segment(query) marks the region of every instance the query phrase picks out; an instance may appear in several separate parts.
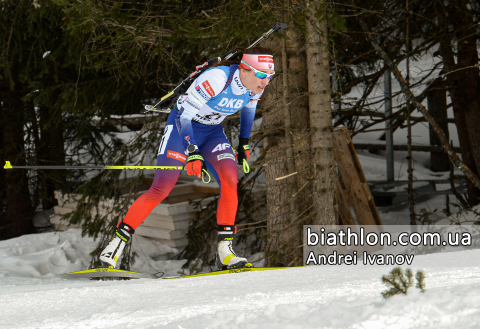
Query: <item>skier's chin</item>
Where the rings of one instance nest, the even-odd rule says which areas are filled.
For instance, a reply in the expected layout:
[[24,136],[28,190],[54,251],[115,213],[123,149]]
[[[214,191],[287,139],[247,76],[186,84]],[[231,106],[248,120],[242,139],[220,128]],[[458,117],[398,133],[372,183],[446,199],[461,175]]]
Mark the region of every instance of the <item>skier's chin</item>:
[[258,86],[256,87],[254,92],[257,94],[261,94],[264,90],[265,87]]

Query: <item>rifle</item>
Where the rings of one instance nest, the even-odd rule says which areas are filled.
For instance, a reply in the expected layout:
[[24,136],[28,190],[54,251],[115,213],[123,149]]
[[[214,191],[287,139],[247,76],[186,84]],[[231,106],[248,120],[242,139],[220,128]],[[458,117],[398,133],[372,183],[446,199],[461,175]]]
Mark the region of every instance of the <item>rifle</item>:
[[[213,58],[200,65],[196,66],[196,70],[193,72],[186,78],[180,82],[180,84],[167,94],[161,98],[159,102],[154,105],[145,105],[144,109],[141,110],[140,113],[155,112],[166,113],[170,113],[171,109],[176,102],[178,98],[186,92],[198,75],[222,60],[230,60],[237,61],[241,51],[242,50],[232,50],[219,57]],[[247,49],[254,47],[267,38],[274,32],[279,32],[288,27],[286,23],[276,22],[269,31],[265,32],[262,36],[252,43]]]

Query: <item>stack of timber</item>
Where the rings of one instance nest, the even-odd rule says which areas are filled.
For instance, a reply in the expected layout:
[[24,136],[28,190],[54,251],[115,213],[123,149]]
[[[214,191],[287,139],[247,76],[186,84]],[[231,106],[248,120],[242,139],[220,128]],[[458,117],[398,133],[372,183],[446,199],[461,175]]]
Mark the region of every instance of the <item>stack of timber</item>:
[[[194,217],[197,210],[195,207],[189,204],[189,200],[197,200],[206,198],[203,203],[207,203],[217,195],[219,194],[219,188],[217,183],[205,184],[196,180],[180,179],[166,199],[156,207],[136,231],[136,235],[152,238],[163,243],[175,248],[182,248],[187,245],[188,241],[186,235],[190,220]],[[66,214],[76,209],[81,196],[77,194],[64,195],[59,191],[55,191],[55,196],[59,205],[54,207],[54,215],[51,216],[50,222],[55,225],[56,229],[62,231],[72,227],[77,228],[81,225],[70,225],[66,222],[61,220],[61,216]],[[99,202],[97,209],[91,215],[95,215],[97,211],[103,215],[109,214],[110,210],[113,205],[113,200],[108,199],[103,201]],[[143,191],[135,193],[134,200],[141,195],[149,188],[153,180],[146,177],[140,186]],[[106,218],[112,218],[111,215]],[[124,197],[128,197],[127,193]]]

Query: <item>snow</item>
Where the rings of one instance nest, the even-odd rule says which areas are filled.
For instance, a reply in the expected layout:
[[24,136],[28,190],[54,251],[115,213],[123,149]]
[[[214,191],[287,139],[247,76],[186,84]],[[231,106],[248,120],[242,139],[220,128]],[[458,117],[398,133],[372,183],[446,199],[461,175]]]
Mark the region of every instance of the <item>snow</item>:
[[[35,234],[0,242],[0,308],[3,314],[0,328],[260,328],[449,328],[453,327],[478,328],[480,320],[480,251],[476,250],[416,256],[411,267],[414,271],[421,269],[426,273],[426,294],[413,287],[406,296],[395,296],[385,301],[379,294],[386,289],[379,279],[391,270],[392,266],[312,266],[299,268],[172,280],[148,280],[112,281],[64,280],[54,275],[83,268],[89,263],[88,253],[94,248],[95,242],[89,238],[82,238],[79,229],[71,229],[65,232]],[[182,261],[161,261],[172,269],[170,275],[181,267]],[[147,255],[153,250],[146,243]],[[149,258],[154,267],[161,265]]]
[[[381,282],[381,277],[391,271],[394,266],[362,265],[328,265],[174,280],[150,280],[146,279],[122,281],[63,280],[57,274],[89,268],[90,255],[97,243],[92,238],[82,237],[80,229],[70,229],[64,232],[51,232],[24,236],[0,242],[0,308],[3,312],[0,328],[255,328],[449,328],[453,327],[478,328],[480,317],[480,250],[449,252],[425,255],[416,255],[410,268],[425,271],[426,292],[422,293],[412,286],[406,296],[395,296],[385,301],[380,294],[387,289]],[[153,240],[134,236],[134,247],[138,254],[133,270],[151,273],[162,270],[169,276],[179,275],[184,260],[167,260],[176,250]],[[387,225],[401,220],[397,218],[407,211],[386,212],[380,207],[380,213]],[[417,206],[437,206],[441,204],[439,196]]]
[[[82,270],[89,267],[91,258],[90,254],[99,242],[90,237],[81,237],[81,229],[70,229],[64,232],[52,232],[27,235],[0,242],[0,278],[20,277],[49,278],[58,278],[58,274]],[[186,261],[182,260],[174,261],[175,260],[166,261],[166,259],[176,254],[178,250],[156,241],[135,235],[133,241],[133,248],[138,254],[136,262],[131,270],[143,272],[155,272],[161,270],[168,275],[176,275]]]

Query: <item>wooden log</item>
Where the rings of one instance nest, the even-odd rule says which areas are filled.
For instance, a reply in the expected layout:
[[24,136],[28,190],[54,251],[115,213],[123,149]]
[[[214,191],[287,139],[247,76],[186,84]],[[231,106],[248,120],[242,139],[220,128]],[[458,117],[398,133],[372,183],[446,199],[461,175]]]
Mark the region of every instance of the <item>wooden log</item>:
[[352,204],[358,221],[360,225],[369,225],[376,224],[367,205],[368,203],[364,194],[363,186],[360,181],[354,164],[351,158],[351,154],[346,141],[343,137],[341,131],[334,132],[334,146],[336,150],[335,154],[335,158],[346,189],[349,200],[349,204]]
[[141,225],[145,227],[151,227],[169,230],[188,230],[189,223],[192,217],[191,213],[187,213],[188,217],[184,220],[179,220],[175,221],[171,220],[160,220],[155,218],[147,217],[146,219]]
[[193,193],[195,192],[194,187],[194,183],[192,182],[177,182],[177,183],[169,194],[169,196],[174,196],[189,193]]
[[343,127],[341,131],[344,138],[347,142],[347,145],[350,151],[351,156],[356,168],[358,176],[363,187],[370,211],[374,219],[376,225],[378,225],[383,231],[383,225],[379,214],[370,191],[367,180],[363,171],[360,161],[356,152],[354,146],[353,142],[350,136],[350,133],[347,128]]
[[167,197],[162,203],[163,204],[174,204],[178,203],[192,200],[196,200],[208,197],[215,195],[214,193],[208,193],[190,192],[192,193],[183,194],[172,196]]
[[[156,214],[163,215],[171,216],[183,213],[191,212],[195,212],[199,210],[192,205],[190,205],[188,201],[183,202],[174,204],[161,204],[154,208],[152,212]],[[202,203],[202,205],[207,203],[211,201],[215,197],[210,197],[205,199]]]
[[[140,226],[162,229],[169,231],[174,230],[182,230],[186,231],[188,229],[189,221],[195,216],[195,212],[191,212],[187,213],[183,213],[171,216],[160,215],[152,213],[145,220]],[[55,215],[59,218],[63,215],[67,214],[73,211],[73,209],[63,207],[56,206],[54,209]],[[104,209],[100,209],[99,213],[102,215],[110,214]],[[96,215],[96,211],[92,214],[92,215]],[[52,222],[53,224],[57,224],[57,222]],[[63,221],[62,223],[67,223]]]
[[[359,225],[376,225],[379,219],[374,218],[374,215],[370,206],[368,198],[371,198],[371,195],[366,195],[364,186],[368,187],[366,180],[355,152],[347,129],[342,129],[334,132],[334,136],[335,158],[349,197],[349,203],[353,206]],[[377,225],[382,225],[381,222]],[[371,201],[373,202],[373,197]]]
[[219,188],[218,184],[203,184],[201,185],[195,184],[194,187],[195,192],[200,193],[211,194],[215,195],[219,195],[220,193],[220,186]]
[[174,240],[169,240],[161,239],[150,237],[151,238],[162,243],[174,248],[183,249],[188,244],[188,240],[187,238],[183,238]]
[[[75,210],[78,206],[78,202],[79,202],[82,196],[78,194],[62,195],[61,191],[55,191],[54,194],[59,206],[61,207],[68,208]],[[108,208],[106,209],[113,207],[115,204],[114,200],[108,199],[104,199],[98,203],[98,207],[103,208]]]
[[[115,214],[109,211],[102,208],[97,208],[99,209],[93,209],[91,213],[93,217],[94,216],[98,214],[102,216],[107,216],[107,219],[112,219]],[[54,209],[54,213],[60,215],[64,215],[69,213],[75,210],[67,207],[63,207],[55,206]]]
[[50,217],[50,222],[55,225],[56,230],[59,231],[64,231],[70,228],[80,228],[80,224],[69,225],[66,221],[62,221],[60,215],[56,215],[55,213],[55,215]]
[[70,225],[70,226],[66,224],[63,224],[63,222],[60,224],[55,224],[55,230],[58,231],[67,231],[68,229],[75,228],[81,228],[78,226],[74,225]]
[[166,240],[174,240],[178,239],[185,238],[185,233],[187,233],[183,230],[168,230],[150,227],[146,227],[140,226],[135,230],[135,234],[142,236]]

